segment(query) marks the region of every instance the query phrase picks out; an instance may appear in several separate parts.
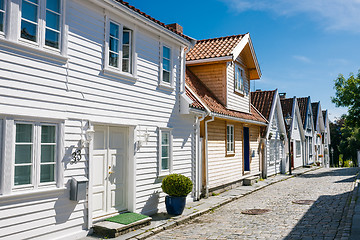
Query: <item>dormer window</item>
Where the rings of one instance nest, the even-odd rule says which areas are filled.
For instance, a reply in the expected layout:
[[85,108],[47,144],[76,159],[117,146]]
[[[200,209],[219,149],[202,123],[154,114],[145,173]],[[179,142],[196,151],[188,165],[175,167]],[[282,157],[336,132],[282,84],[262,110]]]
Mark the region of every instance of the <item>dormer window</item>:
[[244,91],[244,71],[239,65],[235,64],[235,91],[243,93]]

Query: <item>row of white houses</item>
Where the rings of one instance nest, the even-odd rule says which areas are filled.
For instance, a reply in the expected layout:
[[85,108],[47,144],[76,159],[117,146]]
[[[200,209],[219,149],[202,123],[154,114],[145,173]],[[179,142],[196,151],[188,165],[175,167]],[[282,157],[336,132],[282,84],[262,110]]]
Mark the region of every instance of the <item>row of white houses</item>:
[[[261,72],[249,34],[196,41],[182,33],[182,28],[176,24],[166,25],[123,1],[114,0],[0,0],[0,239],[74,239],[85,236],[95,222],[124,211],[130,211],[151,215],[164,207],[164,194],[161,190],[161,181],[168,173],[179,173],[192,178],[194,189],[188,200],[193,201],[214,191],[242,183],[243,179],[252,176],[267,176],[286,172],[288,164],[286,144],[288,140],[284,120],[284,110],[292,116],[291,133],[293,168],[320,161],[324,164],[328,163],[329,126],[327,112],[323,112],[319,103],[313,103],[307,98],[305,116],[299,98],[281,100],[278,91],[270,91],[272,99],[264,112],[255,100],[260,91],[250,93],[250,81],[261,77]],[[75,182],[79,182],[78,189],[73,187]]]

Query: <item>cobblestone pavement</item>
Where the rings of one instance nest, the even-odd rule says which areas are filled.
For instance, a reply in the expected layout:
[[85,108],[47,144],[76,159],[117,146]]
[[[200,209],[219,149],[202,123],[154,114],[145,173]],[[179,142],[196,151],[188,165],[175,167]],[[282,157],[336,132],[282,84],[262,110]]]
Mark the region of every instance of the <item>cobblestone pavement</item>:
[[[344,229],[347,225],[345,221],[347,214],[347,209],[349,209],[351,191],[354,185],[355,176],[359,168],[327,169],[324,168],[272,185],[230,203],[210,213],[197,218],[183,225],[162,232],[148,239],[272,239],[284,239],[288,240],[293,239],[342,239],[348,239],[348,235]],[[270,209],[271,211],[262,215],[243,215],[241,211],[254,208]],[[314,200],[315,202],[310,205],[302,205],[291,203],[296,200]]]

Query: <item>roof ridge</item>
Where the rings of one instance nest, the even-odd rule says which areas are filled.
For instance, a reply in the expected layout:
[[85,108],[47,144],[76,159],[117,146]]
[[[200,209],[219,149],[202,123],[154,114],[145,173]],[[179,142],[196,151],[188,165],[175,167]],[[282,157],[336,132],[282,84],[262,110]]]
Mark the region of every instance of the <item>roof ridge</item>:
[[234,35],[224,36],[220,37],[212,38],[197,40],[197,42],[199,42],[213,40],[223,39],[232,37],[236,37],[240,36],[242,37],[247,34],[249,33],[244,33],[246,34],[240,34]]
[[268,92],[274,92],[277,90],[275,89],[276,90],[271,90],[257,91],[253,91],[250,93],[256,93],[256,92],[260,93],[265,92],[263,93]]

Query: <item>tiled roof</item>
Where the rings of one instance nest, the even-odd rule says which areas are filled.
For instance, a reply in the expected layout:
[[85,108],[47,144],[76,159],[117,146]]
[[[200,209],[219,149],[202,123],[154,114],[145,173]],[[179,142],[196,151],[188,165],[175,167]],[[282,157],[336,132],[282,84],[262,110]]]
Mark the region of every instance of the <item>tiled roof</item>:
[[184,35],[183,33],[179,32],[172,28],[168,26],[162,22],[158,20],[157,20],[149,15],[148,15],[135,7],[129,4],[128,2],[120,0],[114,0],[119,3],[120,3],[128,8],[141,15],[145,17],[163,27],[173,32],[186,39],[187,40],[191,41],[193,39],[188,36]]
[[313,115],[314,126],[316,130],[316,126],[317,126],[316,122],[318,115],[318,110],[319,102],[313,102],[315,103],[311,103]]
[[[211,112],[219,114],[233,117],[248,120],[256,121],[260,123],[266,123],[267,121],[257,112],[255,108],[251,105],[251,113],[246,113],[227,109],[224,105],[223,106],[213,93],[203,84],[199,78],[188,69],[186,69],[186,83],[189,88],[196,94]],[[198,109],[206,109],[199,101],[197,101],[195,96],[189,91],[186,91],[187,94],[191,99],[195,99],[191,106]]]
[[325,126],[326,128],[326,120],[327,122],[326,115],[326,110],[323,110],[322,112]]
[[213,58],[219,57],[230,56],[233,50],[241,40],[244,36],[244,34],[240,34],[242,35],[237,35],[215,38],[212,39],[198,40],[195,46],[187,53],[186,58],[187,61],[194,60]]
[[275,91],[277,90],[274,90],[270,91],[261,91],[251,92],[251,102],[256,109],[268,120],[269,120],[270,114],[271,109],[274,97]]
[[308,99],[310,98],[306,97],[301,97],[303,98],[297,98],[297,100],[298,104],[301,117],[303,126],[304,126],[305,122],[307,108],[308,104]]
[[284,118],[288,116],[288,115],[292,116],[292,112],[293,102],[294,99],[292,98],[288,98],[286,99],[281,99],[280,102],[281,100],[281,105]]

